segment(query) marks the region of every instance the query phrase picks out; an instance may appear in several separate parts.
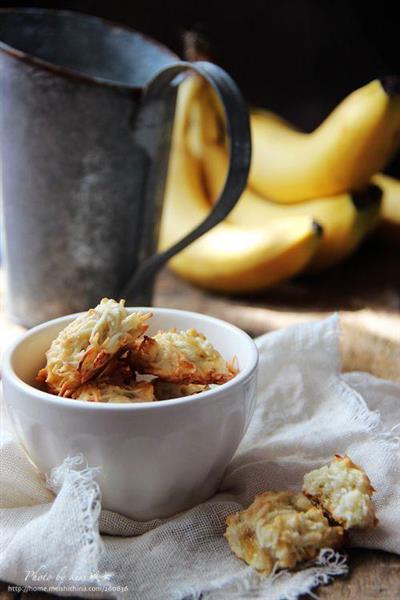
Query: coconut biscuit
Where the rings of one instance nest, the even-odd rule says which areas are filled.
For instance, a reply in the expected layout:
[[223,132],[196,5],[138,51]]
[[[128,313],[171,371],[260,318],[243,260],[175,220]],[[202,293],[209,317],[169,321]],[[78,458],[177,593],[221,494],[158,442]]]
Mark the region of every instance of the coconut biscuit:
[[46,366],[38,372],[37,379],[46,384],[48,389],[53,393],[66,397],[71,396],[74,390],[100,373],[112,359],[132,346],[137,339],[142,337],[147,329],[146,321],[151,317],[151,313],[128,313],[123,300],[119,302],[103,298],[99,305],[80,316],[60,332],[46,353]]
[[237,372],[235,365],[226,361],[205,336],[194,329],[190,329],[186,331],[179,331],[172,329],[168,331],[161,331],[151,338],[146,336],[133,353],[134,367],[139,373],[154,375],[166,382],[175,383],[185,383],[206,385],[211,384],[221,384],[231,379]]
[[275,567],[292,569],[299,562],[315,558],[321,548],[328,547],[337,548],[341,546],[343,541],[344,531],[341,526],[332,526],[321,510],[315,506],[304,494],[289,491],[275,492],[270,491],[257,496],[251,505],[246,509],[229,516],[226,521],[227,527],[225,536],[233,552],[247,563],[265,574],[270,573]]

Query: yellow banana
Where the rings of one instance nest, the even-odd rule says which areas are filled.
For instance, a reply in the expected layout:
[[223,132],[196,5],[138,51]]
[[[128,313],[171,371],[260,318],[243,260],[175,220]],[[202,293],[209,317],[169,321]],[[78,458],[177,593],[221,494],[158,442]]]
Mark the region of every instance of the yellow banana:
[[177,114],[179,114],[179,120],[186,124],[181,129],[184,133],[184,139],[192,155],[200,159],[202,158],[204,146],[210,143],[223,145],[226,140],[226,136],[224,110],[220,99],[211,87],[198,77],[194,76],[186,81],[180,87],[186,88],[179,92],[177,108]]
[[382,215],[382,219],[381,230],[384,235],[393,241],[400,242],[400,180],[383,174],[378,174],[373,177],[372,181],[378,185],[383,190],[382,207],[381,213]]
[[[307,270],[318,270],[333,265],[346,257],[357,247],[364,237],[376,224],[379,218],[379,203],[380,193],[370,187],[363,192],[356,194],[348,193],[326,198],[317,199],[291,204],[281,204],[265,199],[249,188],[245,190],[236,206],[227,217],[228,222],[251,228],[263,226],[268,227],[275,219],[290,218],[296,215],[304,215],[314,218],[323,226],[324,234],[318,249],[309,264]],[[224,148],[215,144],[208,144],[203,147],[202,165],[205,183],[209,197],[213,201],[219,196],[227,171],[227,156]]]
[[[200,127],[200,122],[203,116],[202,105],[198,102],[199,97],[206,94],[207,85],[203,79],[197,75],[193,74],[188,74],[185,80],[179,85],[175,113],[173,131],[173,137],[175,141],[179,143],[187,139],[191,136],[193,131],[198,131]],[[198,143],[193,137],[193,144]],[[211,117],[215,120],[214,112]]]
[[372,175],[383,168],[400,144],[400,98],[397,80],[387,79],[383,81],[375,80],[349,95],[327,118],[316,130],[309,134],[299,132],[275,115],[264,111],[254,111],[251,117],[253,152],[249,181],[251,187],[264,196],[283,203],[291,203],[318,197],[326,197],[361,188],[368,182]]
[[[400,85],[396,78],[381,80],[376,80],[350,94],[315,131],[309,134],[302,133],[276,114],[260,110],[254,110],[251,116],[253,148],[249,185],[259,194],[276,202],[291,204],[315,198],[327,198],[365,187],[373,174],[381,169],[400,145]],[[211,143],[223,145],[225,140],[225,123],[222,106],[216,94],[201,79],[193,77],[186,82],[187,89],[182,91],[179,114],[185,113],[186,123],[185,136],[192,153],[200,159],[203,154],[203,146]]]
[[[308,216],[295,216],[287,219],[277,219],[271,224],[257,228],[246,228],[224,221],[185,249],[170,261],[170,265],[175,272],[196,284],[210,289],[227,292],[244,293],[258,290],[273,285],[302,271],[317,249],[321,238],[321,228]],[[205,218],[210,209],[209,203],[201,179],[201,168],[199,162],[182,143],[175,142],[171,154],[160,236],[160,247],[164,249],[179,240]]]

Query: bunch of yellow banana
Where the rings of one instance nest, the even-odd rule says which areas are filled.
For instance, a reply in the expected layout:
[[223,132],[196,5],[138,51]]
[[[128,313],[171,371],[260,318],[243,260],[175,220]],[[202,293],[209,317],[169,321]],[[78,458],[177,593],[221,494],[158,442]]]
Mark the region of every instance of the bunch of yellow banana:
[[[372,176],[382,169],[400,145],[400,96],[393,92],[392,86],[376,80],[348,96],[312,134],[301,133],[272,113],[255,110],[251,115],[253,153],[248,185],[237,205],[223,222],[172,259],[171,266],[179,274],[197,284],[211,289],[240,293],[262,289],[306,270],[319,270],[336,263],[349,255],[379,221],[381,192],[377,186],[385,188],[384,207],[399,206],[394,212],[400,217],[400,192],[386,193],[394,187],[382,174],[373,179],[376,185],[369,185]],[[167,247],[182,237],[203,219],[221,191],[227,171],[224,120],[218,99],[208,86],[195,76],[182,83],[178,100],[161,233],[161,248]]]

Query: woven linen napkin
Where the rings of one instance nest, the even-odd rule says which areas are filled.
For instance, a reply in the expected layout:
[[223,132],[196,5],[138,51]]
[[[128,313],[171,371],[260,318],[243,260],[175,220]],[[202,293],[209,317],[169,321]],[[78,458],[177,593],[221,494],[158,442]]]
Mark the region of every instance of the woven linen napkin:
[[362,373],[340,374],[339,319],[335,316],[323,321],[299,325],[257,338],[260,355],[258,402],[255,413],[244,440],[227,470],[218,493],[208,501],[170,519],[147,522],[136,522],[101,508],[101,496],[96,480],[98,465],[84,465],[84,457],[70,457],[44,480],[34,469],[7,428],[6,418],[2,424],[0,486],[1,492],[0,579],[62,595],[123,598],[149,600],[265,598],[269,600],[291,600],[347,571],[346,557],[329,550],[321,551],[319,558],[293,572],[282,571],[267,577],[261,576],[233,556],[223,536],[226,515],[250,504],[256,494],[269,489],[299,489],[305,472],[327,462],[334,453],[345,453],[365,468],[376,490],[375,499],[379,521],[378,528],[350,534],[350,544],[400,553],[400,442],[395,430],[400,421],[400,386]]

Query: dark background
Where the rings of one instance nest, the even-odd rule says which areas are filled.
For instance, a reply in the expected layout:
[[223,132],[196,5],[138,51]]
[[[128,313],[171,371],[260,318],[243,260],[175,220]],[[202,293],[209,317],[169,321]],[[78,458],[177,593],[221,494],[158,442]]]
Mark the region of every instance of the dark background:
[[[298,126],[308,131],[314,128],[346,94],[370,80],[383,75],[400,73],[400,22],[395,2],[373,2],[350,0],[245,0],[241,2],[174,0],[159,2],[152,0],[99,1],[91,0],[69,1],[45,1],[25,2],[23,6],[41,6],[51,8],[65,8],[98,15],[129,25],[158,39],[182,56],[186,54],[210,58],[228,70],[239,84],[248,102],[274,110]],[[0,7],[21,6],[18,2],[0,2]]]
[[[152,0],[98,1],[92,0],[70,1],[45,1],[25,2],[23,6],[41,6],[55,8],[66,8],[94,14],[124,23],[153,36],[183,55],[185,32],[196,32],[197,46],[233,74],[250,103],[268,107],[308,130],[317,125],[339,100],[352,90],[375,77],[387,74],[400,73],[400,22],[395,2],[377,2],[336,0],[273,0],[233,2],[183,1],[169,0],[162,3]],[[21,6],[21,2],[0,2],[0,6]]]

